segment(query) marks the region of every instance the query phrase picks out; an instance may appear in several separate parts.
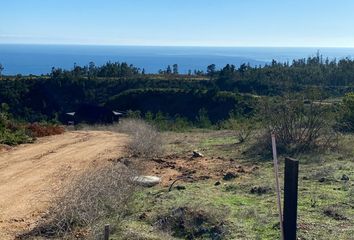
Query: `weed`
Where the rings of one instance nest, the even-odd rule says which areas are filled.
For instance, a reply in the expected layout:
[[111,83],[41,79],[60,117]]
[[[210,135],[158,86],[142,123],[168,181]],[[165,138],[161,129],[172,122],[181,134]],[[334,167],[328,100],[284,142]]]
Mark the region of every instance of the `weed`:
[[134,155],[142,157],[156,157],[162,154],[163,150],[162,143],[162,139],[160,133],[151,125],[147,123],[140,119],[124,119],[119,123],[118,127],[118,131],[129,134],[132,137],[132,141],[130,142],[128,147],[131,153]]
[[348,220],[348,218],[340,211],[338,207],[334,206],[330,206],[325,208],[324,207],[323,213],[327,216],[332,218],[336,220]]
[[320,168],[311,172],[308,176],[309,179],[316,180],[322,182],[330,180],[332,180],[334,177],[335,170],[333,166],[329,165],[331,166],[323,166]]
[[163,230],[172,232],[172,236],[188,239],[206,238],[211,239],[222,239],[226,232],[226,225],[225,220],[227,213],[221,209],[217,209],[206,206],[184,206],[182,207],[174,208],[168,213],[162,216],[161,215],[155,224],[158,228]]

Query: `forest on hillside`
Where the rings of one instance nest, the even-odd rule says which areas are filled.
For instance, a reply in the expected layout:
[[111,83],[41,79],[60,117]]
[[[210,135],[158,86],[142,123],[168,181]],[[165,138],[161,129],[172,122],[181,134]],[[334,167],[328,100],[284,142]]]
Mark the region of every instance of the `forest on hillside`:
[[309,92],[315,93],[317,100],[342,96],[352,90],[354,86],[354,61],[348,58],[338,60],[325,58],[318,54],[313,57],[282,63],[274,61],[263,66],[251,66],[247,63],[237,66],[229,64],[218,70],[214,64],[209,65],[205,71],[195,71],[188,74],[179,74],[177,65],[168,66],[155,74],[146,74],[145,71],[127,63],[109,62],[101,66],[97,66],[92,62],[86,66],[74,65],[73,69],[69,70],[53,68],[50,74],[39,76],[1,76],[0,85],[0,102],[6,105],[10,114],[17,119],[29,122],[51,121],[62,122],[67,122],[66,112],[80,112],[82,117],[77,121],[92,123],[107,123],[114,120],[111,116],[111,110],[126,112],[132,111],[142,116],[159,114],[169,119],[181,118],[187,121],[194,122],[203,117],[208,119],[212,123],[217,123],[226,119],[233,115],[245,117],[252,115],[259,97],[264,96],[274,97],[290,95],[303,95]]

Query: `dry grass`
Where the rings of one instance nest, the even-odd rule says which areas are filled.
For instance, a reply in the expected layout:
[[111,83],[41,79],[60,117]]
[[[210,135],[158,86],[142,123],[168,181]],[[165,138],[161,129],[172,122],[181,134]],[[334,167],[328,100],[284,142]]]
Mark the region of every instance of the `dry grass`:
[[76,238],[89,239],[100,239],[102,234],[103,226],[109,220],[117,224],[128,208],[128,204],[134,192],[135,184],[131,181],[134,172],[121,164],[114,163],[110,163],[95,170],[88,171],[72,180],[72,184],[59,191],[60,195],[51,203],[51,207],[43,220],[39,223],[37,227],[29,233],[24,234],[19,238],[27,239],[34,236],[46,238],[72,239]]
[[124,119],[117,125],[117,131],[125,133],[131,136],[132,140],[129,144],[128,147],[132,155],[149,158],[154,157],[160,156],[163,152],[163,143],[161,135],[154,126],[151,125],[140,119]]
[[271,149],[270,135],[272,131],[276,135],[277,143],[277,149],[280,154],[288,154],[297,155],[305,153],[334,149],[338,148],[338,140],[339,136],[336,131],[332,128],[333,122],[333,109],[327,106],[318,105],[313,102],[306,104],[300,99],[290,100],[285,98],[280,101],[275,102],[265,101],[261,108],[261,115],[266,126],[266,130],[258,136],[258,142],[255,147],[262,152],[267,149]]
[[128,145],[129,153],[135,157],[150,158],[157,157],[163,154],[164,150],[163,146],[163,142],[161,133],[152,125],[148,123],[141,119],[129,118],[127,119],[122,119],[118,124],[102,125],[80,125],[77,129],[85,130],[108,131],[123,133],[127,134],[131,137],[131,141]]

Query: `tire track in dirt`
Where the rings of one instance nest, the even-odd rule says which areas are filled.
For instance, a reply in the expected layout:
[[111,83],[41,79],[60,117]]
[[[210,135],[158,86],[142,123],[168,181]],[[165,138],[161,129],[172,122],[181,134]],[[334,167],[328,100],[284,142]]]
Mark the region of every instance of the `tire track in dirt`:
[[16,234],[25,230],[31,229],[35,223],[45,212],[48,207],[48,201],[54,197],[55,190],[61,186],[69,183],[70,176],[77,174],[84,170],[97,164],[104,163],[108,160],[116,158],[122,155],[126,143],[128,139],[126,135],[109,132],[99,131],[79,131],[75,132],[70,132],[60,135],[43,138],[32,144],[21,145],[13,149],[0,154],[0,239],[13,239]]

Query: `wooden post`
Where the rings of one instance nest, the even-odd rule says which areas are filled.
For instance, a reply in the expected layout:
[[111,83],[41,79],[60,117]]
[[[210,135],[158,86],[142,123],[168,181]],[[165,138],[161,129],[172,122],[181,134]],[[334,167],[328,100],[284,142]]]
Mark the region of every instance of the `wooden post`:
[[106,224],[108,225],[105,225],[104,230],[104,240],[109,240],[110,230],[110,225]]
[[284,240],[283,218],[283,216],[281,204],[281,195],[279,181],[279,174],[278,161],[277,154],[276,141],[275,134],[273,133],[271,134],[272,146],[273,157],[274,167],[274,171],[276,187],[277,199],[277,203],[279,215],[280,230],[281,236],[280,235],[281,240]]
[[287,240],[296,240],[297,222],[297,212],[298,190],[298,175],[299,163],[297,160],[289,158],[285,158],[284,194],[284,210],[283,217],[284,239]]

